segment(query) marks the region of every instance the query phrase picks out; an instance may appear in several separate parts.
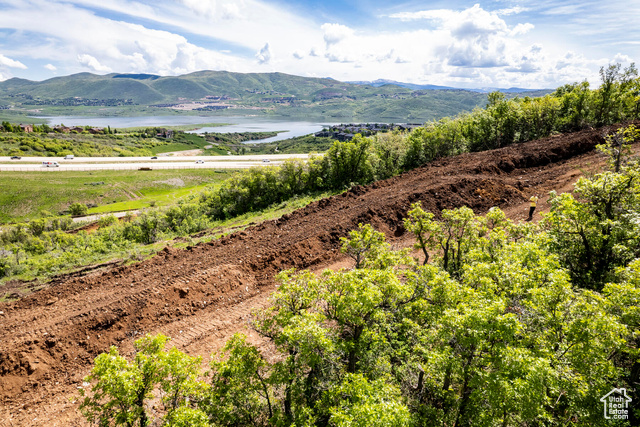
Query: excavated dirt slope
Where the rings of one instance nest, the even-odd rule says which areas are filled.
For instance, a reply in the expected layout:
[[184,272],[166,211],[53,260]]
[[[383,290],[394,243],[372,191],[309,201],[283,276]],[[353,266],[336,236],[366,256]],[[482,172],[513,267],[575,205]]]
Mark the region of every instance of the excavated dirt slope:
[[166,248],[151,259],[135,265],[111,268],[101,272],[57,281],[49,287],[12,303],[0,305],[0,425],[86,425],[68,397],[77,396],[77,388],[90,369],[93,357],[117,344],[125,354],[132,350],[132,341],[144,333],[163,333],[173,338],[170,343],[192,354],[208,355],[219,348],[230,335],[244,328],[252,310],[267,305],[267,295],[274,289],[274,274],[290,267],[317,269],[340,264],[339,238],[361,223],[370,223],[396,241],[408,241],[401,221],[412,202],[421,201],[425,208],[437,214],[443,209],[466,205],[481,214],[493,206],[501,206],[513,219],[525,219],[527,211],[526,200],[533,194],[540,194],[543,208],[546,193],[551,189],[568,190],[583,168],[603,162],[594,151],[595,144],[603,142],[603,130],[588,130],[487,152],[468,154],[441,160],[394,178],[365,187],[356,187],[345,193],[315,202],[293,213],[227,236],[219,240],[182,250]]

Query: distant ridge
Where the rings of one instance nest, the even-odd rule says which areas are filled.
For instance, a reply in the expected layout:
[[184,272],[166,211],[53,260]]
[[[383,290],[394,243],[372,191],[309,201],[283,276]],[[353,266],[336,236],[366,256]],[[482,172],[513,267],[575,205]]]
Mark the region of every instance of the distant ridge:
[[[0,105],[7,106],[3,112],[22,111],[27,113],[37,109],[44,114],[57,114],[104,115],[110,113],[109,107],[118,107],[116,114],[160,114],[164,112],[227,115],[260,115],[292,118],[300,120],[311,118],[336,122],[365,121],[417,123],[452,116],[486,105],[488,88],[470,90],[434,85],[421,85],[384,80],[369,82],[342,82],[329,78],[304,77],[282,73],[241,73],[205,70],[178,76],[164,76],[142,73],[115,73],[100,75],[85,72],[38,81],[15,78],[0,82]],[[515,88],[501,90],[512,96],[521,90],[529,96],[543,95],[552,91],[533,91]]]
[[528,89],[515,87],[509,88],[497,88],[493,87],[473,88],[466,88],[466,89],[447,86],[442,86],[427,84],[416,84],[396,81],[385,79],[379,79],[372,81],[347,81],[346,83],[376,87],[381,87],[387,85],[393,85],[415,90],[465,90],[480,93],[489,93],[495,91],[506,93],[544,92],[551,92],[551,89]]
[[395,81],[386,79],[378,79],[373,81],[347,81],[346,83],[354,84],[359,85],[366,85],[374,87],[379,87],[387,85],[393,85],[402,87],[414,90],[460,90],[460,88],[456,88],[447,86],[442,86],[426,84],[423,85],[419,84],[408,83]]

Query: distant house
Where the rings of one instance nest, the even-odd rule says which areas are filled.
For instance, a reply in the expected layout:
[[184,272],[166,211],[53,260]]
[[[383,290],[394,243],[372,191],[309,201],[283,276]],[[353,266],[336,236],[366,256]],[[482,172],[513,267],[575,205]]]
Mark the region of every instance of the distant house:
[[71,131],[74,131],[80,133],[82,133],[85,129],[82,127],[81,127],[75,126],[77,127],[73,127],[69,130]]
[[90,128],[88,131],[89,133],[94,134],[103,134],[104,132],[104,128]]
[[31,125],[26,125],[20,124],[19,126],[22,131],[26,133],[29,133],[33,132],[33,126]]
[[69,133],[71,130],[72,129],[66,126],[54,126],[53,130],[56,132],[63,133]]
[[174,134],[174,131],[170,129],[161,129],[156,135],[157,138],[164,138],[169,139],[173,138]]

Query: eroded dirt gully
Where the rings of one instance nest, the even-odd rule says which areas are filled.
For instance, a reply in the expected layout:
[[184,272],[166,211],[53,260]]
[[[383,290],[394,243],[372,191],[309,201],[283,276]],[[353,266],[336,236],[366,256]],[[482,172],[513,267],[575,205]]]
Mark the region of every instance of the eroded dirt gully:
[[547,192],[553,189],[568,191],[584,168],[603,163],[593,148],[603,141],[603,129],[558,136],[487,152],[467,154],[437,161],[396,177],[319,201],[279,219],[265,222],[215,241],[181,250],[166,248],[150,259],[135,265],[117,267],[80,277],[70,277],[13,303],[0,304],[0,402],[0,425],[86,425],[68,397],[77,396],[77,388],[90,369],[93,357],[117,344],[123,353],[131,352],[133,340],[145,333],[164,333],[172,338],[172,344],[192,354],[208,355],[217,350],[234,332],[244,329],[253,309],[263,307],[268,303],[268,294],[274,290],[274,274],[288,267],[318,269],[340,264],[339,239],[360,223],[370,223],[396,241],[409,241],[401,222],[412,202],[421,201],[425,208],[437,214],[443,209],[468,206],[480,214],[495,206],[502,207],[512,219],[523,220],[527,213],[526,201],[533,193],[542,196],[540,206],[544,209]]

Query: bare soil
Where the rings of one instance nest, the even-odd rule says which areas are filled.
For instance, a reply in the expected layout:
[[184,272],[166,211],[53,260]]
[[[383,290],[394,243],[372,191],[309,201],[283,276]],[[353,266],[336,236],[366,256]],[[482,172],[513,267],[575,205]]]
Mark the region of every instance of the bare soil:
[[252,311],[268,305],[268,296],[275,288],[274,276],[281,270],[291,268],[318,270],[351,265],[339,252],[340,239],[360,223],[371,223],[399,246],[410,245],[412,240],[403,227],[403,219],[412,202],[421,201],[424,207],[437,215],[443,210],[467,205],[479,214],[499,205],[513,220],[524,220],[528,213],[527,198],[535,194],[541,198],[534,219],[547,209],[546,202],[549,190],[568,191],[582,173],[602,166],[604,160],[594,150],[596,144],[602,143],[604,130],[583,131],[481,153],[468,154],[440,160],[393,178],[366,186],[357,186],[342,194],[321,200],[276,220],[268,221],[208,243],[181,250],[167,247],[151,259],[129,266],[108,266],[99,270],[60,278],[44,288],[15,302],[0,304],[0,426],[52,426],[87,425],[69,398],[78,397],[77,388],[89,372],[94,357],[116,344],[124,354],[131,353],[133,340],[145,333],[161,333],[172,337],[172,344],[190,354],[208,356],[219,349],[234,332],[243,331],[255,342],[260,342],[247,326]]

